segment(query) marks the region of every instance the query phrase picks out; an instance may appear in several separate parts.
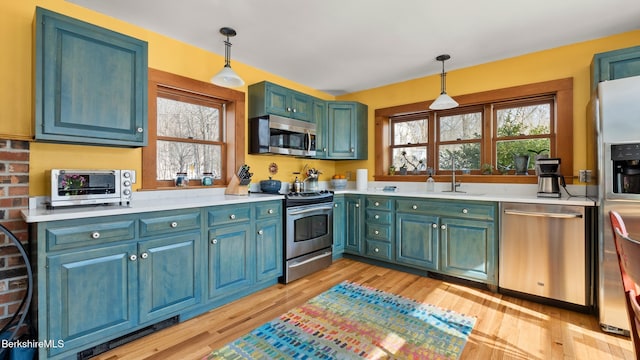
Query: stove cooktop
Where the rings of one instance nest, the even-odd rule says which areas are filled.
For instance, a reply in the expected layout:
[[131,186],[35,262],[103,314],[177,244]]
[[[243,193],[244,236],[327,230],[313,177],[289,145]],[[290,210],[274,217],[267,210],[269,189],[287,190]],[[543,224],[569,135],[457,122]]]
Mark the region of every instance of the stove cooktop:
[[333,191],[325,190],[319,190],[321,191],[305,192],[291,192],[285,195],[285,204],[287,207],[304,205],[311,204],[328,202],[332,202],[334,194]]

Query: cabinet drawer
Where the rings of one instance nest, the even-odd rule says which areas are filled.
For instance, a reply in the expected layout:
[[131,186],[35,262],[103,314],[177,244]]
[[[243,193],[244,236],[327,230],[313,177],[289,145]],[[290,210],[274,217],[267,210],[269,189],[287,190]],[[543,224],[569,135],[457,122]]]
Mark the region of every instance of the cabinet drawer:
[[256,208],[256,219],[258,220],[272,218],[280,217],[282,213],[282,204],[279,200],[278,202],[259,203],[255,206]]
[[367,197],[366,204],[366,208],[391,210],[393,205],[393,201],[392,200],[387,198],[373,197]]
[[365,253],[366,257],[376,258],[384,260],[391,260],[391,247],[390,243],[383,242],[372,240],[366,240]]
[[244,206],[229,206],[215,207],[209,208],[208,213],[208,226],[214,226],[224,224],[229,224],[249,221],[251,214],[251,205]]
[[158,213],[143,217],[140,220],[140,236],[143,237],[161,234],[165,234],[190,230],[199,229],[201,225],[201,215],[200,211],[179,212],[175,211],[166,212]]
[[366,237],[370,239],[374,239],[382,241],[390,242],[391,227],[389,226],[367,223],[366,226]]
[[135,238],[136,228],[136,218],[116,220],[95,218],[88,220],[70,222],[65,220],[59,224],[65,226],[47,225],[45,231],[48,251],[67,249],[81,246],[83,247],[98,244],[120,241],[130,240]]
[[380,211],[367,209],[366,212],[366,221],[371,223],[386,224],[391,224],[391,212],[387,211]]
[[440,216],[458,217],[463,218],[487,220],[495,220],[497,207],[495,203],[468,201],[436,201],[414,200],[397,200],[396,204],[397,208],[397,212],[424,214],[434,214]]

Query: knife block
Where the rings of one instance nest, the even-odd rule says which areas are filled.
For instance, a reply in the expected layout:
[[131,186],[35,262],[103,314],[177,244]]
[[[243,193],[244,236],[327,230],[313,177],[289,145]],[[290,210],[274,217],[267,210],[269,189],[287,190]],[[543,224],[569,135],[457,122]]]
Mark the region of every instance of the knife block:
[[225,191],[225,194],[230,195],[248,195],[249,193],[248,185],[240,185],[240,181],[238,177],[234,174]]

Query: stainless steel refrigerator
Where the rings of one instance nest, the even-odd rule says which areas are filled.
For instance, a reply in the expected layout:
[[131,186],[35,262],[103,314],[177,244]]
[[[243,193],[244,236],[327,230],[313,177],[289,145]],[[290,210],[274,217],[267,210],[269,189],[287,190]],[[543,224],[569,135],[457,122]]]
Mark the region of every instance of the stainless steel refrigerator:
[[631,236],[640,239],[640,76],[604,81],[599,84],[593,109],[596,121],[598,177],[598,201],[599,205],[598,224],[598,301],[599,321],[603,331],[621,334],[628,334],[629,326],[623,289],[615,249],[609,217],[609,210],[616,210],[621,214]]

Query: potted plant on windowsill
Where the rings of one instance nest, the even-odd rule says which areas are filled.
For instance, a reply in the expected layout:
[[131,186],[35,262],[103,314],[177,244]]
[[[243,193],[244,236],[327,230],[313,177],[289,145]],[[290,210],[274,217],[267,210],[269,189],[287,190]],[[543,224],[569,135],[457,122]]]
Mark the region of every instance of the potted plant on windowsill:
[[493,172],[493,166],[490,164],[486,163],[481,165],[481,174],[486,175],[491,175]]

